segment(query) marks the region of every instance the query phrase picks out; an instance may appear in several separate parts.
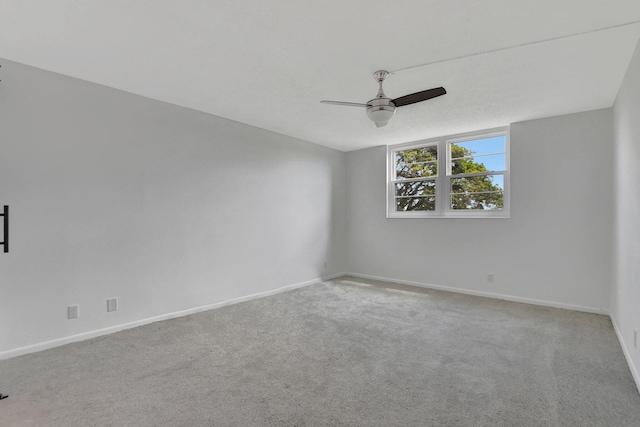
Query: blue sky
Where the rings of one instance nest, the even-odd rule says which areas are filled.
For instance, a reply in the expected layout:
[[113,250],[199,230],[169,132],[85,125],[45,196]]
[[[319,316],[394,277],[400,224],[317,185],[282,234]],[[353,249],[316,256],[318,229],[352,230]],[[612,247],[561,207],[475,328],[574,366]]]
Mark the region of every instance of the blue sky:
[[[505,136],[498,136],[493,137],[480,139],[456,143],[455,144],[475,152],[476,157],[475,157],[474,161],[484,164],[488,170],[505,170],[505,154],[483,156],[486,154],[500,153],[505,151]],[[502,175],[495,175],[493,178],[493,182],[503,188],[504,188],[504,181]]]

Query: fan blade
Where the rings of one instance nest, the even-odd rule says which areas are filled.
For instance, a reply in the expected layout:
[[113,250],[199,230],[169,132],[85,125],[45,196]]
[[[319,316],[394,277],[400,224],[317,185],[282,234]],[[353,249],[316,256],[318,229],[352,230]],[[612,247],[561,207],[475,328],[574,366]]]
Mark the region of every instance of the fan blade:
[[446,90],[442,87],[438,87],[407,95],[391,100],[398,107],[403,106],[427,100],[446,94]]
[[339,105],[344,106],[363,107],[367,107],[367,104],[355,103],[350,102],[332,101],[322,100],[324,101],[320,101],[321,103]]
[[378,128],[386,126],[388,123],[388,121],[384,121],[386,122],[375,122],[376,127]]

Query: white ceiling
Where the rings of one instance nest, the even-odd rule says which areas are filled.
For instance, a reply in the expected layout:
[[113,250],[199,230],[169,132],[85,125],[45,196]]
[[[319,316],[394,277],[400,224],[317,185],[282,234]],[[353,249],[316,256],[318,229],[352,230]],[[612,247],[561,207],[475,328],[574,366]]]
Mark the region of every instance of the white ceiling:
[[[259,1],[225,0],[0,0],[0,57],[220,116],[250,125],[346,151],[498,126],[518,121],[611,106],[640,35],[640,0],[451,0],[407,1],[343,0],[308,1],[263,0]],[[380,68],[395,72],[385,81],[385,91],[391,98],[442,85],[449,94],[432,100],[399,108],[387,127],[377,129],[362,109],[319,104],[324,99],[364,103],[375,96],[377,88],[371,74]]]

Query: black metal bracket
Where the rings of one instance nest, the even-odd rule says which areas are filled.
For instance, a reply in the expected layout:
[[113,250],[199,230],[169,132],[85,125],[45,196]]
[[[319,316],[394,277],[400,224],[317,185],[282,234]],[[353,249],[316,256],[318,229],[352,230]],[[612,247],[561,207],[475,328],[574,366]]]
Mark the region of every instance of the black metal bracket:
[[0,216],[4,217],[4,241],[0,243],[0,245],[4,245],[4,252],[7,253],[9,252],[9,206],[4,204],[4,208],[3,213],[0,213]]

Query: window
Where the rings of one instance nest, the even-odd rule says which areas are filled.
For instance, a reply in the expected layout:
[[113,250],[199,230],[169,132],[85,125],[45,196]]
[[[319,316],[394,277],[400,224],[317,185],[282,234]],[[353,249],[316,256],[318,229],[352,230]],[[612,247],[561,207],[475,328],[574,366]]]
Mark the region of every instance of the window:
[[451,136],[388,147],[388,171],[387,216],[391,218],[436,217],[509,217],[509,138],[508,127]]

